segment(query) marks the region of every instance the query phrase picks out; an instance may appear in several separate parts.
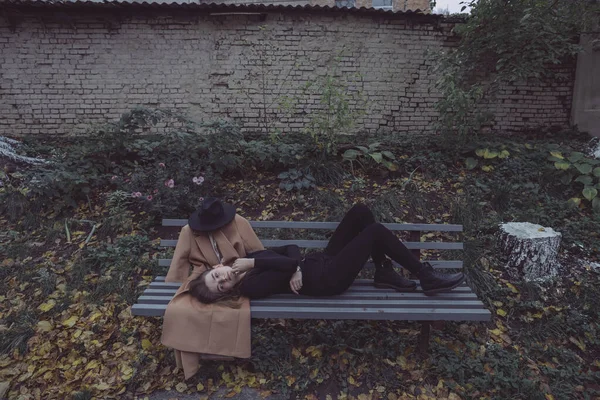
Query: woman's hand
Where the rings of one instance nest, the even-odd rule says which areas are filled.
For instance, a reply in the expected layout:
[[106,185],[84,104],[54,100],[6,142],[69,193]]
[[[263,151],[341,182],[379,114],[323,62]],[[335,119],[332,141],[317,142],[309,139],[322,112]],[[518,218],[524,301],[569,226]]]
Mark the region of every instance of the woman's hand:
[[298,295],[299,295],[299,290],[301,290],[302,286],[302,272],[298,269],[292,276],[290,280],[290,287],[292,291],[293,292]]
[[234,273],[239,275],[240,274],[245,272],[253,268],[255,260],[254,259],[244,258],[237,258],[232,265],[232,269]]

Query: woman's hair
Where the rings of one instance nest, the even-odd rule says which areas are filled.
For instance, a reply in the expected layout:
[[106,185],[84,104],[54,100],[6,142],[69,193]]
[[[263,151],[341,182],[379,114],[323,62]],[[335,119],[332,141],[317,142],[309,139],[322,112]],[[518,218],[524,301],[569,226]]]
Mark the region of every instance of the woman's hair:
[[240,308],[239,299],[240,295],[236,284],[230,291],[224,293],[217,293],[211,292],[206,284],[206,276],[212,271],[209,269],[200,274],[199,276],[191,281],[189,285],[189,293],[201,302],[205,304],[210,304],[218,302],[220,304],[233,308]]

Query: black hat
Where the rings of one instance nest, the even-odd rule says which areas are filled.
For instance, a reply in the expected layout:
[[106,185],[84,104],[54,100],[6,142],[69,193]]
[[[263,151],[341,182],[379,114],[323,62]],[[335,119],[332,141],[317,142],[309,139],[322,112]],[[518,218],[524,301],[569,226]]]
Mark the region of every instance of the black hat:
[[204,199],[200,208],[193,213],[188,220],[188,223],[191,229],[195,231],[206,232],[216,230],[226,225],[234,219],[236,212],[235,206],[222,202],[219,198],[210,197]]

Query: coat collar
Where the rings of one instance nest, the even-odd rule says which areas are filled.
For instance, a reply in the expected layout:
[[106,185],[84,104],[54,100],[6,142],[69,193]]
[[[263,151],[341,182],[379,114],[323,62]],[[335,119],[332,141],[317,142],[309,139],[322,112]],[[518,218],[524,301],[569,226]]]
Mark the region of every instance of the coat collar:
[[[223,262],[225,265],[229,264],[239,256],[237,252],[232,244],[221,230],[211,232],[212,233],[223,258]],[[218,260],[217,256],[214,251],[210,240],[207,233],[203,233],[195,236],[196,243],[203,254],[207,262],[212,266],[219,264],[222,260]]]

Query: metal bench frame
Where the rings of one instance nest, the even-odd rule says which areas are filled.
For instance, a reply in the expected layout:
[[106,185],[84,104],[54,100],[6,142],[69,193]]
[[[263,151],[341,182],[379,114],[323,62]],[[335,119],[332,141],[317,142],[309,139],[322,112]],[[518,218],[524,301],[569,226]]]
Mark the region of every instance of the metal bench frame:
[[[338,296],[324,297],[313,297],[292,295],[276,295],[263,299],[251,301],[251,318],[335,319],[394,320],[405,320],[418,321],[422,323],[418,346],[421,351],[427,351],[429,342],[430,329],[432,321],[490,321],[491,314],[468,285],[464,284],[448,293],[426,296],[418,285],[416,291],[409,293],[400,293],[390,289],[380,289],[374,287],[371,280],[358,279],[346,292]],[[392,224],[383,224],[392,231],[410,231],[410,241],[403,243],[420,259],[422,249],[440,250],[463,250],[463,242],[421,242],[421,232],[462,232],[462,225],[438,224]],[[147,288],[132,307],[132,314],[138,316],[163,316],[169,302],[179,287],[181,283],[166,283],[163,276],[158,276]],[[322,229],[333,230],[338,226],[338,222],[249,221],[253,228],[300,229]],[[261,240],[265,247],[281,246],[293,243],[304,248],[324,248],[328,242],[323,240]],[[436,269],[460,269],[464,264],[459,260],[429,260]],[[181,227],[187,224],[187,220],[179,219],[163,219],[163,226]],[[175,247],[178,240],[161,240],[161,247]],[[159,266],[170,266],[171,259],[159,259]]]

